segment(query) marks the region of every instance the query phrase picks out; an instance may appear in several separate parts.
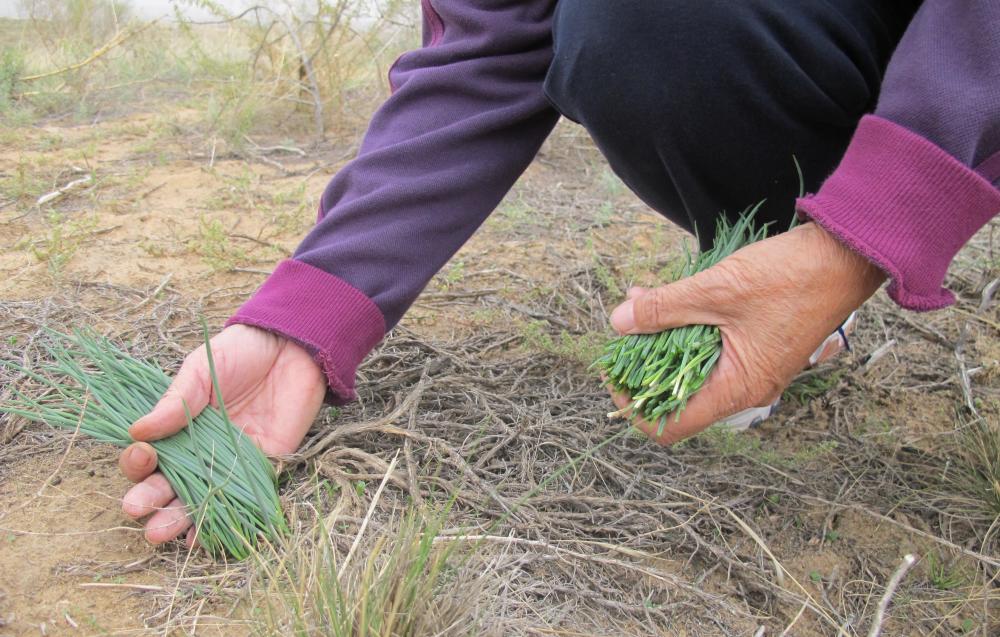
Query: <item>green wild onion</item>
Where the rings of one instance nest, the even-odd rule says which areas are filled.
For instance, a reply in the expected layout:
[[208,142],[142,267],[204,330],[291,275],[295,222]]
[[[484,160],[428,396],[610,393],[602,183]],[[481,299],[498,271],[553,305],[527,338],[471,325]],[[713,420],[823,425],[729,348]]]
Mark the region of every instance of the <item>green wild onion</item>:
[[[236,559],[246,559],[262,539],[272,540],[287,531],[278,496],[276,474],[269,460],[228,417],[219,387],[206,328],[205,343],[218,409],[208,405],[195,419],[188,416],[188,426],[172,436],[151,443],[157,453],[159,467],[196,526],[198,542],[213,556],[227,554]],[[0,412],[80,432],[93,438],[125,448],[133,442],[127,428],[152,409],[171,383],[167,374],[154,363],[133,358],[106,339],[87,331],[75,331],[72,336],[49,331],[43,344],[51,360],[33,371],[12,362],[0,362],[37,382],[42,387],[35,397],[16,390],[12,400],[0,406]]]
[[[691,325],[652,334],[624,335],[611,340],[593,366],[602,372],[613,389],[631,397],[630,404],[612,416],[626,416],[632,420],[639,418],[657,426],[657,437],[661,436],[671,414],[679,414],[685,407],[689,398],[701,388],[720,356],[722,349],[721,334],[716,326]],[[686,252],[680,278],[693,275],[712,266],[741,248],[766,237],[767,227],[755,229],[753,219],[762,202],[743,212],[735,222],[731,222],[723,215],[717,222],[715,239],[712,248],[696,255]]]

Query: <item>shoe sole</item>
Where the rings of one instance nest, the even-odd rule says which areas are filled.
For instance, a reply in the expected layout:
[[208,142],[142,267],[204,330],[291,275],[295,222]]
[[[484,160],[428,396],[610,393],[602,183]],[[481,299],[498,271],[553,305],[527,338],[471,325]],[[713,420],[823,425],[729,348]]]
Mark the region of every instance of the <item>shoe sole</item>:
[[[842,351],[851,351],[848,337],[853,331],[856,325],[856,312],[852,312],[842,325],[822,343],[810,357],[807,369],[831,359]],[[722,428],[732,431],[744,431],[758,426],[765,420],[776,412],[780,404],[780,397],[773,404],[744,410],[710,425],[712,427]]]

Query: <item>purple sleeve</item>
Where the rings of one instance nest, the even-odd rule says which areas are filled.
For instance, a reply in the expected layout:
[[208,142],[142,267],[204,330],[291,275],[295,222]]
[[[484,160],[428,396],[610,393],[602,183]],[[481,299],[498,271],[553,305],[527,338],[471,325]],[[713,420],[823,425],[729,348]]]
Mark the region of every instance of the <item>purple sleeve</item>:
[[283,262],[229,322],[254,325],[283,334],[309,348],[323,367],[336,403],[353,399],[355,370],[360,361],[397,321],[432,277],[485,220],[533,158],[559,117],[543,96],[542,84],[551,59],[551,16],[555,0],[423,0],[424,48],[403,55],[389,71],[393,93],[372,118],[357,157],[332,178],[322,197],[318,222],[290,260]]
[[954,295],[941,287],[950,262],[970,237],[1000,211],[1000,97],[1000,2],[977,0],[929,0],[917,12],[888,65],[876,114],[863,118],[842,161],[817,194],[798,200],[799,209],[890,275],[889,295],[901,306],[917,310],[933,310],[953,303]]

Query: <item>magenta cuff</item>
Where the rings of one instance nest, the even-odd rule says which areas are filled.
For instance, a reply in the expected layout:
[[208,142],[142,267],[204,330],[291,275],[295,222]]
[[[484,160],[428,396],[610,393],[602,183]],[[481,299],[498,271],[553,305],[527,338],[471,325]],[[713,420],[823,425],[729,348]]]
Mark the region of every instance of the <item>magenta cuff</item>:
[[331,392],[329,399],[333,404],[344,404],[355,398],[355,377],[357,366],[384,336],[384,319],[379,309],[367,296],[337,277],[303,262],[291,259],[281,263],[253,296],[229,320],[226,324],[246,324],[278,333],[297,342],[310,350],[323,370]]
[[876,116],[867,116],[862,119],[841,164],[816,194],[797,200],[798,210],[885,271],[892,278],[888,291],[892,299],[904,308],[923,311],[945,307],[955,301],[952,293],[941,287],[949,264],[965,243],[1000,210],[1000,192],[980,175],[931,142],[903,127]]

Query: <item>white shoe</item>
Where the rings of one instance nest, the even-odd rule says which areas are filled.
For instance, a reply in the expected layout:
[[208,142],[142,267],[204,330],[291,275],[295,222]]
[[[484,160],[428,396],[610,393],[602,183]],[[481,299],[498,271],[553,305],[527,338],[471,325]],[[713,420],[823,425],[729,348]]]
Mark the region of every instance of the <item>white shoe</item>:
[[[812,367],[831,358],[844,350],[850,351],[848,335],[852,333],[856,324],[856,312],[852,312],[840,327],[824,341],[810,357],[808,367]],[[756,427],[776,411],[780,403],[780,398],[771,405],[747,409],[739,412],[729,417],[712,424],[713,427],[723,428],[733,431],[742,431]]]

